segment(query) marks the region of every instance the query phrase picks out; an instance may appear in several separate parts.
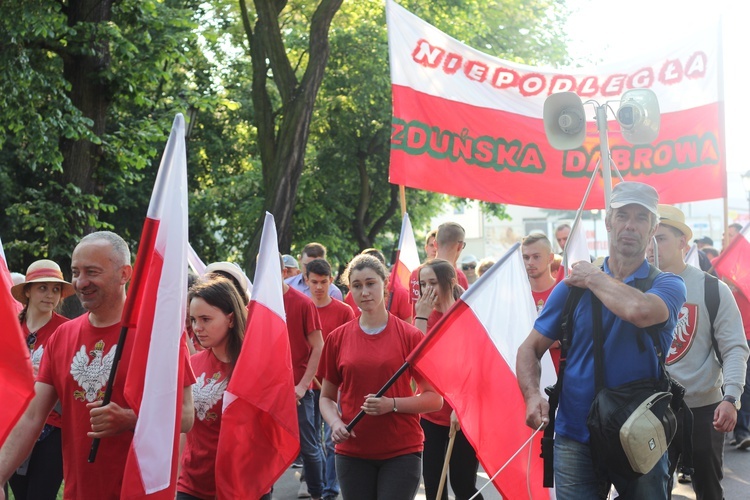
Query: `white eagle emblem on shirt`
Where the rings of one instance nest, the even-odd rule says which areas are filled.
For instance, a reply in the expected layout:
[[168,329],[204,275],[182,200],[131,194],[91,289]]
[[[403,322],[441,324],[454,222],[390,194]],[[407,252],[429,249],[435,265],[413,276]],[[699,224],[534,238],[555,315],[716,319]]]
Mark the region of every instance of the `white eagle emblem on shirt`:
[[40,347],[31,350],[30,354],[31,362],[33,366],[39,366],[44,352],[44,346],[40,346]]
[[196,379],[196,383],[192,387],[193,396],[196,415],[199,420],[216,420],[217,413],[209,411],[218,401],[222,399],[224,392],[228,384],[227,378],[220,382],[221,373],[217,372],[206,381],[206,373],[204,372]]
[[666,360],[667,365],[673,364],[686,355],[691,346],[696,332],[697,318],[697,304],[685,303],[679,312],[677,321],[675,326],[673,338]]
[[103,398],[104,394],[103,388],[107,384],[111,369],[116,348],[116,344],[111,347],[108,353],[104,356],[104,342],[101,340],[95,344],[94,350],[87,354],[85,345],[81,346],[80,350],[75,353],[71,366],[71,374],[73,378],[80,386],[82,390],[77,390],[73,392],[74,399],[84,402],[92,402]]

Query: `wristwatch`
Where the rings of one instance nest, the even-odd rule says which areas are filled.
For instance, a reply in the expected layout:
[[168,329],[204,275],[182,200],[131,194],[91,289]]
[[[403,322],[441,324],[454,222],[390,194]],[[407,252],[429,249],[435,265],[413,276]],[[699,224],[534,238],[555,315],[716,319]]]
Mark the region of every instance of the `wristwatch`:
[[735,397],[728,395],[727,395],[723,397],[722,401],[726,401],[731,403],[738,412],[740,412],[739,411],[741,407],[741,402],[736,399]]

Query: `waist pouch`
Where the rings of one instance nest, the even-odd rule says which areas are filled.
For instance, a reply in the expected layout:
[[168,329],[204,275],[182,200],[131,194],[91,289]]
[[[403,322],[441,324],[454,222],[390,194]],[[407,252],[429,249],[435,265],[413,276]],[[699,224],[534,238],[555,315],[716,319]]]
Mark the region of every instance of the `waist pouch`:
[[632,382],[613,388],[604,388],[595,397],[587,417],[587,426],[590,433],[590,445],[594,462],[601,468],[614,472],[630,481],[649,472],[662,457],[675,435],[677,426],[675,414],[671,406],[672,392],[662,390],[664,384],[652,379],[645,379]]

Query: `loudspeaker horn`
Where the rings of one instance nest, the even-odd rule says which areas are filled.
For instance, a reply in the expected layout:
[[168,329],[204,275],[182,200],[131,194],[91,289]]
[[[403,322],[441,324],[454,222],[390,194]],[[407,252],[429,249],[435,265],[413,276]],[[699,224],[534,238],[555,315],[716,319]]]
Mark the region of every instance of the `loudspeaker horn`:
[[621,99],[620,106],[616,114],[617,120],[620,125],[622,134],[625,140],[632,144],[650,144],[657,139],[660,127],[660,113],[657,95],[651,89],[632,89],[624,93]]
[[552,94],[545,100],[543,110],[543,120],[548,141],[553,148],[560,150],[569,150],[581,147],[584,141],[586,132],[585,117],[582,101],[575,92],[561,92]]

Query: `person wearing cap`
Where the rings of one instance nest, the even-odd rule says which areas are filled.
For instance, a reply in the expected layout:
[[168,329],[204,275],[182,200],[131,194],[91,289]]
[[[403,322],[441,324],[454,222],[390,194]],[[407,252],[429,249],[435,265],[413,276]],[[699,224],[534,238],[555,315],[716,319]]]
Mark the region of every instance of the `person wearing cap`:
[[[658,205],[659,224],[655,236],[659,268],[663,271],[676,274],[684,280],[687,291],[687,299],[680,311],[674,333],[674,339],[667,354],[666,363],[669,374],[686,389],[684,400],[693,413],[692,452],[693,473],[691,477],[697,500],[723,498],[722,471],[724,434],[734,429],[738,410],[734,405],[739,402],[743,389],[748,350],[739,309],[728,286],[718,281],[719,307],[713,323],[714,335],[723,365],[719,361],[713,347],[710,319],[705,299],[707,277],[705,272],[685,263],[683,256],[692,238],[692,230],[686,225],[684,213],[676,207],[668,205]],[[670,478],[682,451],[681,433],[680,429],[670,447]],[[655,262],[652,244],[647,253],[649,261]]]
[[[30,453],[47,417],[58,401],[60,405],[63,449],[64,499],[120,499],[126,460],[131,447],[138,415],[127,405],[123,393],[135,337],[132,333],[126,337],[109,404],[102,406],[102,398],[107,388],[109,372],[121,331],[122,315],[126,300],[126,286],[132,275],[129,246],[119,235],[108,231],[99,231],[84,236],[73,251],[71,260],[72,284],[78,297],[87,313],[60,325],[47,342],[35,384],[35,395],[0,449],[0,485],[5,482]],[[186,432],[193,426],[192,391],[183,390],[181,432]],[[188,387],[195,382],[185,347],[181,351],[181,361],[184,368],[183,387]],[[93,438],[101,438],[96,460],[90,463],[88,459]],[[0,489],[0,500],[5,497]]]
[[[14,298],[22,304],[23,308],[18,317],[29,348],[33,369],[36,376],[48,340],[57,327],[69,320],[55,311],[63,298],[73,294],[74,290],[71,284],[63,279],[63,275],[57,263],[46,259],[33,262],[28,268],[23,282],[12,287],[11,292]],[[57,407],[49,415],[31,454],[8,481],[16,499],[55,499],[63,479],[61,428],[61,416]]]
[[298,262],[293,256],[288,254],[282,255],[282,259],[284,266],[282,270],[282,278],[286,280],[287,279],[298,275],[301,273]]
[[465,275],[469,286],[475,282],[478,278],[476,271],[478,260],[474,255],[469,254],[462,257],[461,262],[461,268]]
[[651,186],[637,182],[619,182],[613,189],[605,219],[610,251],[601,269],[586,261],[575,262],[568,277],[554,288],[529,335],[519,348],[516,363],[518,381],[526,403],[526,424],[534,429],[549,423],[549,404],[540,391],[540,360],[548,349],[564,337],[561,325],[564,306],[571,286],[586,289],[573,312],[574,321],[555,424],[554,453],[554,479],[557,499],[602,498],[601,494],[611,482],[622,499],[667,498],[668,460],[666,452],[650,472],[633,480],[622,478],[621,471],[608,469],[592,460],[587,424],[587,416],[595,395],[593,340],[591,330],[592,294],[601,301],[604,335],[604,363],[607,385],[613,387],[641,379],[661,377],[660,363],[652,349],[640,349],[638,339],[648,328],[657,324],[656,335],[664,353],[668,351],[679,312],[687,294],[681,277],[665,272],[657,275],[645,293],[635,287],[634,279],[648,277],[651,269],[645,257],[646,248],[657,227],[658,194]]
[[243,302],[243,305],[247,306],[249,302],[249,293],[251,289],[250,281],[240,267],[234,263],[223,261],[209,264],[206,268],[203,276],[209,278],[212,276],[221,276],[227,278],[236,288]]

